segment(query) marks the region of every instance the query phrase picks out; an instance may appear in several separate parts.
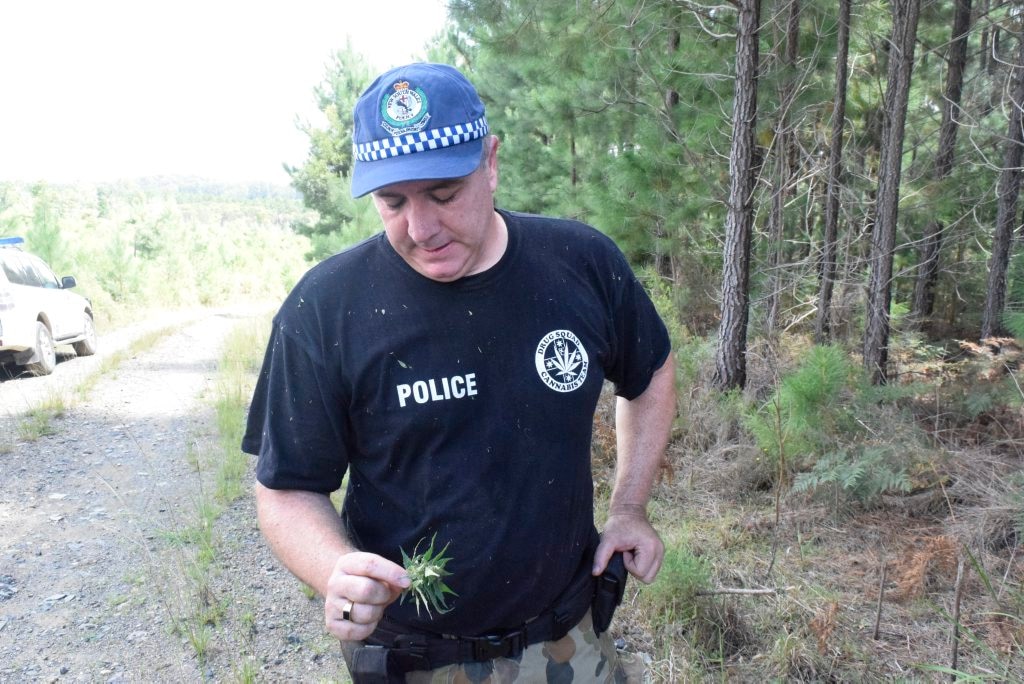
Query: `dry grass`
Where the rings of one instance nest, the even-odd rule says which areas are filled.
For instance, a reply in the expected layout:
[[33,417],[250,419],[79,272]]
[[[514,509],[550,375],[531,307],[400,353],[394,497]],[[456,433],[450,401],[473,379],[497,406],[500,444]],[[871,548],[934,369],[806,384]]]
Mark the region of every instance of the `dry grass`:
[[816,614],[810,623],[810,628],[817,640],[818,651],[823,655],[827,654],[830,650],[830,641],[837,624],[836,620],[840,604],[836,601],[832,601]]
[[[653,682],[721,681],[931,681],[950,678],[940,670],[951,666],[955,579],[960,558],[971,559],[962,592],[958,667],[962,676],[984,677],[988,681],[1024,681],[1024,553],[1019,546],[1024,515],[1023,432],[1004,420],[999,428],[969,429],[970,439],[953,438],[952,426],[964,423],[964,414],[936,416],[915,403],[912,423],[904,400],[885,416],[892,429],[877,438],[899,440],[917,428],[932,445],[926,469],[911,473],[916,488],[907,495],[885,495],[870,510],[850,502],[825,501],[784,489],[776,511],[774,475],[742,428],[735,407],[699,385],[680,392],[680,418],[668,456],[672,475],[658,483],[651,507],[652,519],[669,546],[680,546],[710,567],[706,590],[775,589],[775,594],[714,593],[694,596],[685,605],[685,619],[667,620],[644,597],[666,589],[632,582],[612,630],[631,649],[648,655]],[[614,431],[609,404],[604,404],[595,425],[595,485],[606,496],[614,469]],[[795,347],[774,358],[775,368],[755,367],[745,401],[752,401],[791,366]],[[991,415],[1007,415],[997,407]]]
[[959,545],[953,538],[943,535],[914,538],[888,566],[887,576],[893,578],[893,587],[886,593],[892,601],[905,602],[922,597],[929,591],[951,589],[955,580],[959,553]]

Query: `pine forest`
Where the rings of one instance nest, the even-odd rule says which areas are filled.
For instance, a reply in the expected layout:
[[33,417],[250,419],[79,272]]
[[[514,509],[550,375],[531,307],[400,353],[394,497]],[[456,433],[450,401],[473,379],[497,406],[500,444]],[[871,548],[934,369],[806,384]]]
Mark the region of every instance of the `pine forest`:
[[[498,204],[505,209],[577,218],[610,235],[630,259],[670,328],[677,363],[678,415],[650,514],[668,549],[662,573],[652,586],[631,582],[613,628],[620,647],[645,660],[654,681],[1024,681],[1024,390],[1024,255],[1019,197],[1024,144],[1024,0],[583,0],[449,0],[447,27],[422,49],[424,59],[457,65],[476,83],[501,146]],[[309,157],[290,169],[292,188],[214,186],[168,179],[93,188],[0,183],[0,233],[23,232],[34,250],[75,276],[102,309],[207,305],[231,299],[277,301],[309,265],[381,229],[372,201],[350,199],[352,104],[376,74],[359,55],[343,45],[312,88],[325,124],[300,123],[309,140]],[[593,452],[595,493],[606,502],[616,463],[610,402],[595,420]]]

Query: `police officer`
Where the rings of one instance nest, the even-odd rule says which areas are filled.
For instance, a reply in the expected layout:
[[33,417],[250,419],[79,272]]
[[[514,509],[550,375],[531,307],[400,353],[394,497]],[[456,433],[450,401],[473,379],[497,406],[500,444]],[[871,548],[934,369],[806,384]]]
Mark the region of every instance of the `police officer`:
[[[613,556],[641,582],[653,582],[662,561],[664,546],[645,513],[675,412],[674,369],[666,329],[620,251],[605,235],[581,223],[496,209],[499,139],[490,133],[480,96],[462,73],[448,65],[415,63],[388,71],[372,83],[355,105],[352,195],[372,194],[384,231],[320,263],[302,279],[276,315],[242,447],[258,458],[256,496],[260,528],[283,565],[324,597],[326,628],[341,641],[355,681],[431,681],[431,677],[491,677],[490,681],[534,681],[553,675],[597,682],[621,675],[616,652],[605,630],[625,578],[608,571]],[[604,382],[613,383],[616,396],[617,469],[606,522],[600,535],[594,526],[590,444],[594,412]],[[444,607],[399,600],[411,584],[401,559],[432,541],[447,550],[450,594]],[[329,498],[348,474],[348,484],[340,516]]]

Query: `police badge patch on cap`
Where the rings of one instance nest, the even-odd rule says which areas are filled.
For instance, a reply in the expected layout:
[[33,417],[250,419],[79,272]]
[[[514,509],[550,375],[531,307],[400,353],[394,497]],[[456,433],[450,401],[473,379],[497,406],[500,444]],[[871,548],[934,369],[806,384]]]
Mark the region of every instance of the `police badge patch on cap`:
[[483,103],[474,87],[462,73],[450,65],[430,63],[413,63],[392,69],[377,77],[363,93],[353,109],[352,154],[352,197],[360,197],[388,185],[415,180],[458,178],[472,173],[481,164],[484,141],[489,132]]
[[410,89],[408,81],[399,81],[394,84],[394,92],[383,99],[381,105],[382,127],[394,136],[422,131],[426,126],[430,118],[427,96],[421,88]]

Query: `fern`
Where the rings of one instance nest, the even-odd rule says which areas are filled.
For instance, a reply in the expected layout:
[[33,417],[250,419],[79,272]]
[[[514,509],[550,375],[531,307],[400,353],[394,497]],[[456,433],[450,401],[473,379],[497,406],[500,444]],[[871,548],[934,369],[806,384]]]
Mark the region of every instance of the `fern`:
[[840,472],[840,483],[843,489],[852,491],[856,490],[862,485],[866,469],[863,459],[850,462],[846,463]]
[[795,491],[815,493],[829,485],[834,489],[866,506],[875,505],[880,496],[887,493],[911,491],[912,486],[909,475],[903,466],[891,462],[897,460],[893,450],[880,447],[865,447],[853,450],[842,450],[819,459],[809,471],[796,476],[793,487]]
[[1003,317],[1003,323],[1005,327],[1017,340],[1024,339],[1024,312],[1006,312]]
[[973,420],[992,409],[996,404],[995,398],[991,392],[985,391],[969,392],[964,399],[964,406]]
[[1016,473],[1010,476],[1009,481],[1010,486],[1009,490],[1011,493],[1008,498],[1007,504],[1010,509],[1015,533],[1020,537],[1024,537],[1024,473]]

